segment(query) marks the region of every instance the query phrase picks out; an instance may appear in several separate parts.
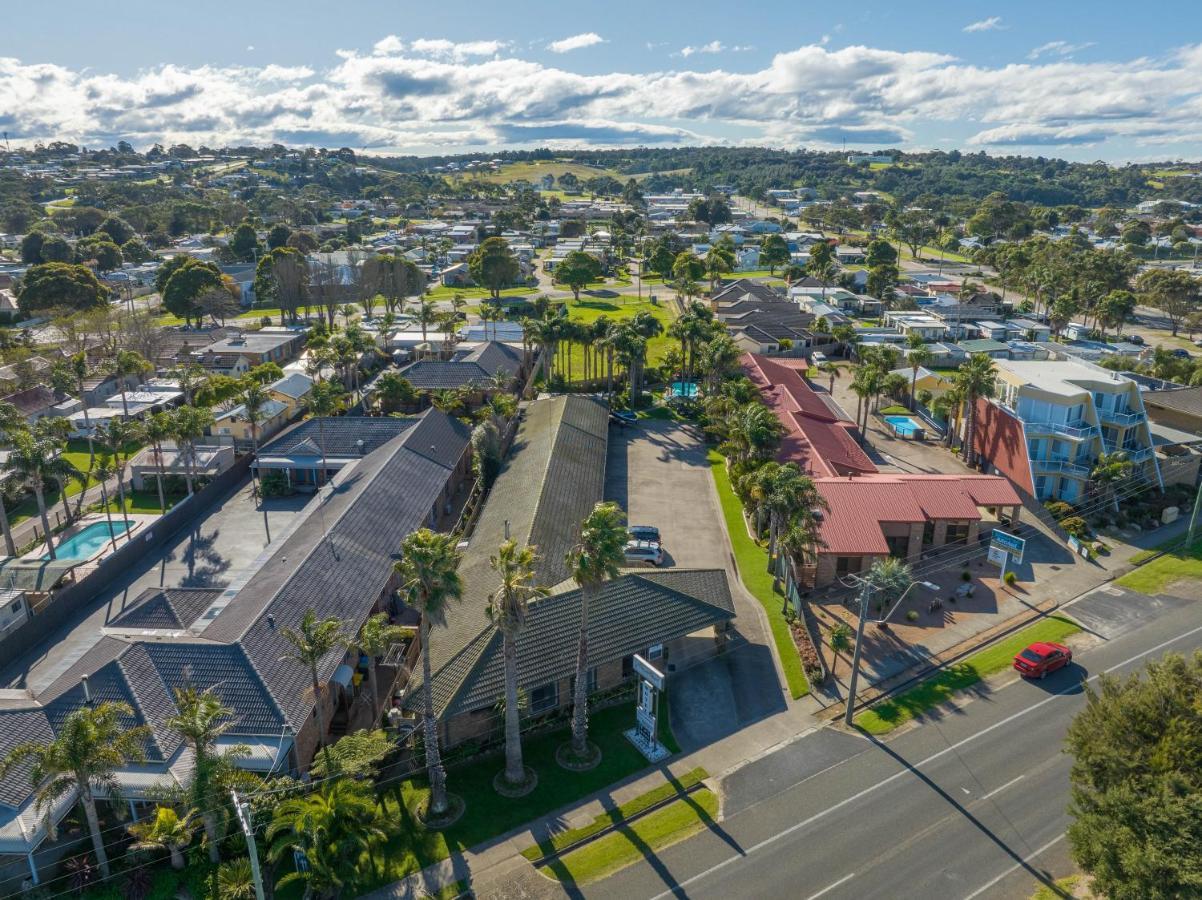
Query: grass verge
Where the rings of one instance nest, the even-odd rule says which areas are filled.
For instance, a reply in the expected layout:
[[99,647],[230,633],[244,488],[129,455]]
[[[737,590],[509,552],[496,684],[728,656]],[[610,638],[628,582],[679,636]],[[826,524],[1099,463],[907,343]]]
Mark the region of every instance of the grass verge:
[[699,767],[652,790],[638,796],[629,801],[599,815],[588,825],[563,831],[522,851],[522,855],[530,861],[535,861],[596,834],[613,825],[617,825],[637,815],[652,806],[688,789],[702,781],[708,774],[705,769]]
[[1081,629],[1075,622],[1061,616],[1050,616],[970,656],[964,660],[941,670],[915,687],[876,705],[855,717],[855,724],[867,733],[877,735],[883,734],[943,703],[956,693],[1009,666],[1017,653],[1034,641],[1059,641]]
[[719,804],[717,796],[707,789],[701,789],[599,839],[554,861],[545,868],[544,873],[562,882],[581,885],[599,880],[701,830],[716,819]]
[[795,699],[809,694],[809,686],[788,624],[782,612],[782,598],[773,589],[773,577],[768,571],[768,553],[749,536],[743,517],[742,505],[733,491],[725,466],[725,458],[711,449],[708,456],[734,553],[740,579],[745,587],[761,605],[766,613],[790,694]]
[[1162,551],[1163,547],[1147,550],[1133,556],[1131,562],[1138,565],[1144,563],[1140,568],[1116,580],[1116,584],[1146,594],[1160,593],[1176,582],[1185,580],[1202,581],[1202,539],[1188,547],[1182,546],[1151,561],[1145,562]]

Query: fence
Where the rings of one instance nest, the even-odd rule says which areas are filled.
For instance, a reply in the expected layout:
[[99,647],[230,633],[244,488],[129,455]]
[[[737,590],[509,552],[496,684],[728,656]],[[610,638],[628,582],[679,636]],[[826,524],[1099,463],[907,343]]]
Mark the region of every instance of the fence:
[[250,461],[250,457],[243,457],[230,469],[213,479],[206,487],[180,502],[152,524],[136,538],[122,544],[110,555],[102,559],[95,569],[78,581],[53,591],[24,625],[0,638],[0,658],[14,659],[57,630],[77,611],[96,598],[99,593],[132,568],[146,561],[147,555],[172,539],[189,524],[207,512],[221,500],[225,494],[245,477]]

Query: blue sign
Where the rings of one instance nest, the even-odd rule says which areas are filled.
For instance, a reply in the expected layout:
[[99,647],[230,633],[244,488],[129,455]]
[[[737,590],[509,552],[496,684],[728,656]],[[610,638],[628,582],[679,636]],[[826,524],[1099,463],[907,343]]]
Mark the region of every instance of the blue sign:
[[1022,563],[1026,540],[996,529],[991,532],[991,545],[1003,549],[1018,563]]

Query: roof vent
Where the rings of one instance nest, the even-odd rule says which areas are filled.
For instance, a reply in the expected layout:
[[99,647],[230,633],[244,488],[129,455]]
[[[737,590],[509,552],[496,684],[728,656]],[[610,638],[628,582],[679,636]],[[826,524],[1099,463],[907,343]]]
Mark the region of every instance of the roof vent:
[[275,618],[273,614],[267,613],[266,619],[268,626],[273,629],[275,628]]
[[83,691],[85,702],[89,706],[93,703],[89,683],[89,677],[86,673],[81,676],[81,686]]

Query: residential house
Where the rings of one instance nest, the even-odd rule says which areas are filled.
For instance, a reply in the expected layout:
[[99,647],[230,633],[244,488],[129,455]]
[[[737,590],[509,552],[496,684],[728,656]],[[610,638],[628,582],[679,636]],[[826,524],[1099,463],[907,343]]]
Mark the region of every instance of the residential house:
[[1141,394],[1148,417],[1152,422],[1168,426],[1197,435],[1202,439],[1202,386],[1145,391]]
[[797,349],[808,347],[813,339],[810,327],[816,316],[802,310],[797,304],[761,285],[749,290],[736,282],[717,292],[711,300],[716,319],[726,326],[736,343],[749,352],[766,353],[780,352],[784,339]]
[[145,491],[155,490],[160,471],[164,477],[177,479],[182,483],[189,469],[197,480],[210,480],[230,469],[236,462],[235,448],[231,444],[219,445],[203,444],[196,447],[191,459],[172,442],[164,442],[160,453],[150,446],[142,449],[129,460],[129,470],[134,490]]
[[[493,486],[465,547],[459,570],[464,586],[462,602],[447,605],[445,627],[432,629],[429,636],[434,707],[446,746],[492,737],[498,728],[496,701],[503,693],[504,657],[501,634],[487,613],[487,599],[499,586],[490,559],[506,538],[539,548],[533,582],[549,587],[551,595],[531,601],[518,654],[519,687],[529,699],[523,715],[532,719],[570,708],[582,592],[572,579],[566,555],[578,539],[579,524],[604,496],[609,411],[602,403],[580,395],[567,395],[533,401],[525,410],[511,456]],[[607,691],[632,677],[632,656],[655,651],[670,661],[685,653],[683,638],[699,634],[716,636],[735,612],[724,570],[718,569],[623,570],[619,577],[606,582],[591,604],[588,687],[592,691]],[[420,693],[414,692],[410,704],[420,704]]]
[[998,360],[997,365],[997,398],[977,401],[974,447],[986,466],[1005,476],[1020,490],[1039,501],[1058,500],[1079,504],[1087,495],[1091,471],[1102,453],[1122,450],[1137,467],[1133,477],[1157,484],[1162,483],[1142,398],[1137,384],[1117,373],[1077,361],[1026,361]]
[[[246,332],[229,336],[213,342],[194,354],[196,361],[202,366],[213,371],[233,370],[233,374],[240,374],[256,366],[271,362],[281,365],[290,360],[298,353],[304,342],[304,331],[288,329],[264,329],[256,332]],[[232,358],[240,359],[241,363],[236,362]]]
[[260,408],[257,421],[257,432],[248,417],[245,405],[240,404],[215,412],[213,425],[208,429],[211,435],[232,440],[236,446],[251,446],[254,440],[263,441],[268,440],[282,429],[291,418],[291,410],[287,403],[274,399],[267,399]]
[[0,398],[0,402],[12,404],[30,426],[43,417],[58,416],[62,414],[57,407],[64,402],[70,402],[70,398],[63,394],[43,385],[35,385]]
[[450,360],[428,359],[419,360],[401,368],[400,373],[419,391],[435,391],[468,388],[482,395],[494,389],[497,378],[503,378],[512,386],[525,372],[523,352],[499,341],[486,341],[473,348],[457,350]]
[[983,354],[995,359],[1008,359],[1010,355],[1010,349],[1009,345],[1000,341],[988,339],[977,339],[975,340],[961,340],[957,345],[965,354],[970,355]]
[[305,407],[314,385],[314,379],[306,374],[299,372],[292,372],[267,386],[266,390],[270,397],[285,404],[288,408],[288,417],[292,418],[298,415]]

